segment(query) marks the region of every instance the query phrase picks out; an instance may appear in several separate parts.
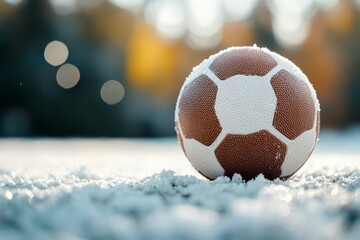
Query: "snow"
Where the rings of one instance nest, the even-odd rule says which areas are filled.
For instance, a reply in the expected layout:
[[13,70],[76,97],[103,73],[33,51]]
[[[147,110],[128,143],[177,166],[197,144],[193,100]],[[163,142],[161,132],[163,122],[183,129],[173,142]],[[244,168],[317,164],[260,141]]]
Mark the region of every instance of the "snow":
[[221,177],[213,181],[209,181],[200,176],[187,161],[174,138],[149,140],[139,139],[4,139],[0,140],[0,239],[281,239],[360,239],[360,128],[355,128],[342,133],[328,131],[321,134],[318,146],[303,170],[293,178],[287,181],[268,181],[261,176],[244,184],[240,175],[235,175],[232,179]]

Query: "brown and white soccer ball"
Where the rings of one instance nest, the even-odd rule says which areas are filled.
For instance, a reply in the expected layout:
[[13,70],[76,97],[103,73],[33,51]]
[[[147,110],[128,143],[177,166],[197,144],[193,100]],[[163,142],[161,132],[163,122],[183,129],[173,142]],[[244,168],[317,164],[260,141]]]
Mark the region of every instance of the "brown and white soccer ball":
[[262,173],[268,179],[282,178],[286,179],[293,175],[307,160],[311,154],[316,144],[320,126],[320,108],[314,88],[305,75],[299,68],[287,59],[267,49],[254,47],[232,47],[222,51],[210,57],[194,68],[182,86],[176,105],[175,116],[176,132],[184,153],[192,164],[201,174],[210,179],[225,175],[231,177],[236,173],[240,173],[244,180],[249,180]]

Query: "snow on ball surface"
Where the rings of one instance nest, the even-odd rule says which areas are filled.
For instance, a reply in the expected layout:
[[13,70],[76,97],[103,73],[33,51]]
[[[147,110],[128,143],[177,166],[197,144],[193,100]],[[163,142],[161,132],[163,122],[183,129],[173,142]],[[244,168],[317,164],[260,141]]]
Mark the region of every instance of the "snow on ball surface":
[[240,173],[244,180],[249,180],[261,174],[270,179],[281,178],[285,179],[291,176],[304,164],[311,154],[316,144],[320,127],[320,108],[314,88],[302,71],[287,59],[265,48],[254,47],[231,47],[211,56],[196,67],[186,79],[180,91],[175,110],[175,127],[180,144],[185,154],[196,170],[209,179],[224,175],[231,177],[236,173]]

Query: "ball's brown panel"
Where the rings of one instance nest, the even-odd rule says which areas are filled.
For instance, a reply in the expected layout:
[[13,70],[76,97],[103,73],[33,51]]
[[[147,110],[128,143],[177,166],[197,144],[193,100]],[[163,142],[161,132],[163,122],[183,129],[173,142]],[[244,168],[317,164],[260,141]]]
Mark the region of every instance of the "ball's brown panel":
[[225,175],[231,177],[236,173],[241,174],[242,178],[247,181],[253,179],[262,172],[267,179],[274,179],[280,177],[281,173],[281,167],[285,157],[287,149],[286,145],[266,130],[262,130],[258,132],[246,135],[228,134],[215,150],[215,154],[222,167],[225,169]]
[[305,131],[309,130],[313,127],[315,114],[315,105],[309,88],[307,84],[299,79],[294,75],[285,70],[281,70],[271,78],[271,84],[277,97],[277,105],[274,117],[273,124],[274,127],[289,139],[294,139]]
[[175,129],[177,134],[178,140],[183,150],[183,151],[185,154],[186,155],[185,149],[184,146],[183,139],[180,132],[178,123],[176,120],[175,125]]
[[200,75],[188,85],[185,88],[179,102],[179,121],[184,137],[189,139],[191,138],[196,140],[207,146],[211,145],[220,133],[222,129],[215,113],[215,102],[217,91],[217,86],[210,78],[205,75]]
[[247,48],[240,49],[234,49],[224,53],[217,57],[209,67],[219,79],[224,80],[235,75],[241,74],[244,75],[251,75],[264,76],[272,69],[277,65],[277,62],[267,53],[259,49]]
[[316,137],[318,138],[319,137],[320,127],[320,111],[317,111],[317,121],[316,125],[317,123],[316,128]]

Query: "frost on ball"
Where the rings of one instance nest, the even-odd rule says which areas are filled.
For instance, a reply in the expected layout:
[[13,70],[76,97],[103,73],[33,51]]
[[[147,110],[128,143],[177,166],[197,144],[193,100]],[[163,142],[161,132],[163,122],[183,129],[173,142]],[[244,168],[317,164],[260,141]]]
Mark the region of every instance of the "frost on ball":
[[305,75],[295,65],[285,58],[266,49],[255,47],[234,47],[221,51],[205,60],[190,74],[180,92],[175,111],[176,130],[179,141],[185,154],[196,169],[209,179],[224,175],[231,177],[236,173],[240,173],[244,180],[250,180],[261,174],[270,179],[280,178],[285,179],[291,176],[304,164],[311,154],[316,144],[320,129],[320,109],[315,90]]
[[272,69],[277,65],[276,61],[267,53],[259,49],[253,48],[238,48],[224,53],[217,57],[210,66],[210,68],[219,79],[224,80],[238,74],[245,75],[249,75],[264,76]]

